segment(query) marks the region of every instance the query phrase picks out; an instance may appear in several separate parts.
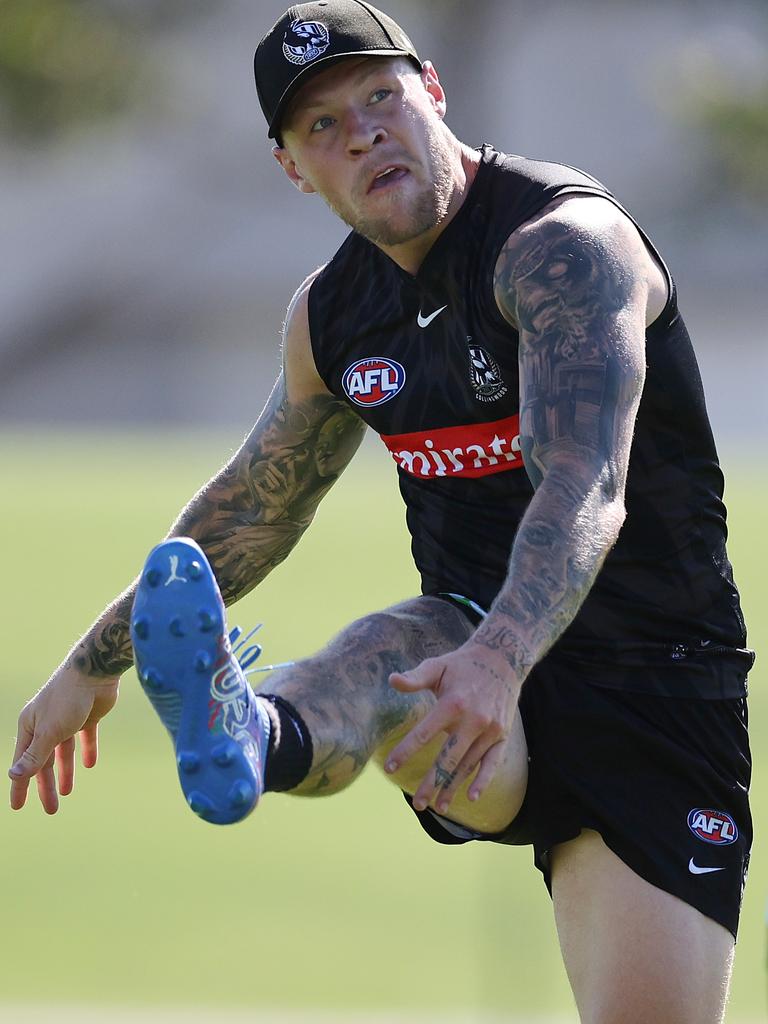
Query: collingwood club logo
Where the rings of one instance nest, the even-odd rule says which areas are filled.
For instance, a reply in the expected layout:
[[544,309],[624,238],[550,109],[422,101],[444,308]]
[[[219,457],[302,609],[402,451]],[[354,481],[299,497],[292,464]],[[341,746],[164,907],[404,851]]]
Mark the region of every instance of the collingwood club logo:
[[328,48],[330,44],[328,28],[322,23],[315,21],[305,21],[295,20],[285,34],[282,48],[285,58],[290,62],[297,65],[307,65],[321,56]]
[[492,402],[507,394],[508,389],[502,378],[499,366],[486,350],[479,346],[471,344],[472,338],[468,337],[469,346],[470,380],[479,401],[486,402]]

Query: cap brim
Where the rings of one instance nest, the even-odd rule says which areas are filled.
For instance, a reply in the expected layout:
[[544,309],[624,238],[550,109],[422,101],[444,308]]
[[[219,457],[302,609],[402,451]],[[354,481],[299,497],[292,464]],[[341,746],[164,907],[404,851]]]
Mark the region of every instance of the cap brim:
[[352,51],[321,58],[313,62],[301,71],[292,81],[280,98],[274,114],[268,128],[268,138],[275,138],[279,132],[279,123],[289,102],[293,97],[313,75],[349,58],[382,56],[395,58],[400,57],[406,57],[417,67],[421,69],[422,63],[415,54],[407,50],[400,50],[389,48]]

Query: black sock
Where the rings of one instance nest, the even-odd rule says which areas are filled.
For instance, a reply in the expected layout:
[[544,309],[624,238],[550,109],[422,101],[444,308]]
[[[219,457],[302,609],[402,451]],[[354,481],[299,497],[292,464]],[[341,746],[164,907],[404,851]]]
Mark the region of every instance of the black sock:
[[301,716],[291,704],[279,696],[259,692],[257,696],[266,702],[266,708],[271,720],[271,728],[265,768],[265,791],[288,791],[299,785],[307,776],[311,767],[313,752],[312,740],[307,727]]

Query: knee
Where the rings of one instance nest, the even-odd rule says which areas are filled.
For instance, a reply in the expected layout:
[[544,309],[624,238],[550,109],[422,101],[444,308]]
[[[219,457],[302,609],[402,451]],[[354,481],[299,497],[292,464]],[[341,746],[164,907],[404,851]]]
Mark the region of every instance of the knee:
[[[355,621],[340,634],[336,641],[350,648],[359,656],[371,652],[387,652],[404,655],[407,645],[409,630],[409,625],[404,616],[400,615],[395,611],[384,610],[367,615]],[[392,671],[404,667],[401,656],[397,665],[393,665]]]
[[356,651],[385,651],[397,654],[401,668],[410,668],[427,658],[441,655],[460,646],[472,634],[472,626],[461,612],[441,599],[423,597],[406,601],[387,609],[369,614],[355,621],[340,634],[336,641],[353,644]]

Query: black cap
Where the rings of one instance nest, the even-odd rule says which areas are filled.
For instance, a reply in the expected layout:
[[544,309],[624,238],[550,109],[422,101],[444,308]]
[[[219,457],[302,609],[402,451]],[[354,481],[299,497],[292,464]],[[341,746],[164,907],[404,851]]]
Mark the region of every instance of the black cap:
[[406,56],[420,70],[421,62],[411,41],[393,19],[362,0],[316,0],[291,7],[262,39],[257,48],[254,60],[254,69],[259,100],[269,127],[269,138],[276,138],[279,133],[279,122],[290,99],[310,77],[342,59],[353,56]]

